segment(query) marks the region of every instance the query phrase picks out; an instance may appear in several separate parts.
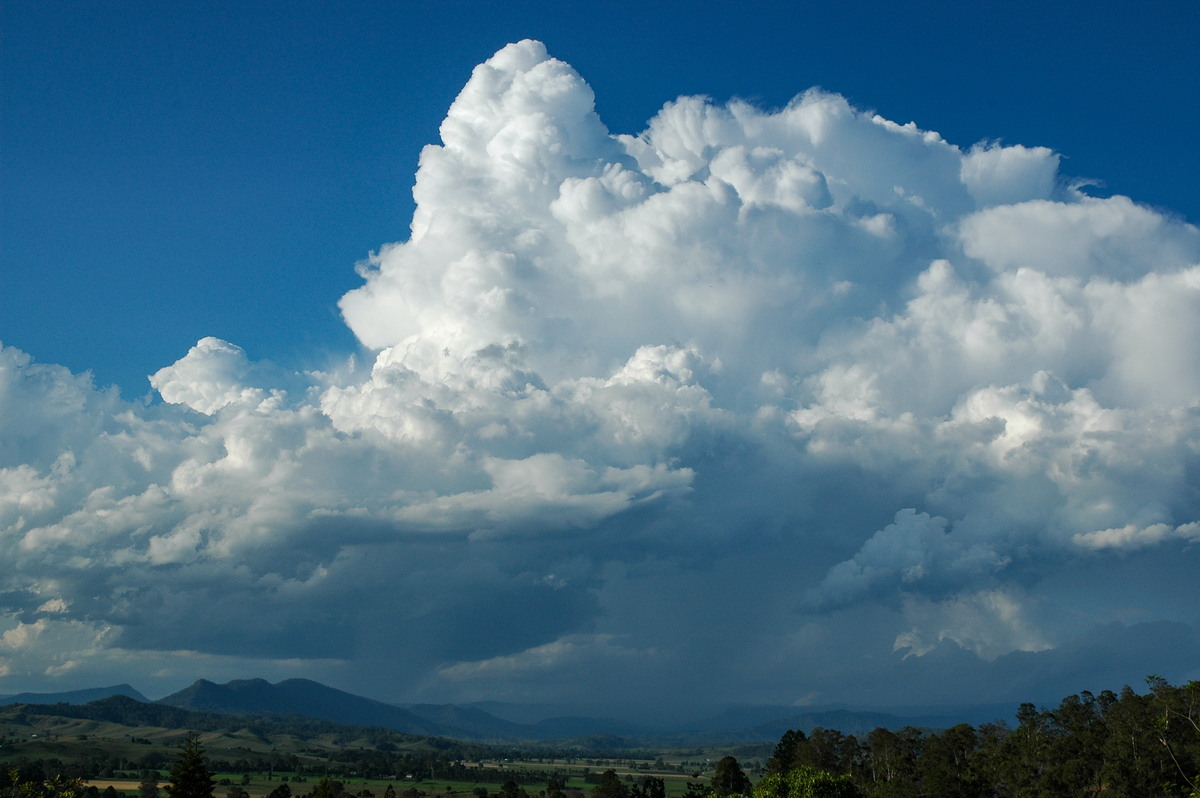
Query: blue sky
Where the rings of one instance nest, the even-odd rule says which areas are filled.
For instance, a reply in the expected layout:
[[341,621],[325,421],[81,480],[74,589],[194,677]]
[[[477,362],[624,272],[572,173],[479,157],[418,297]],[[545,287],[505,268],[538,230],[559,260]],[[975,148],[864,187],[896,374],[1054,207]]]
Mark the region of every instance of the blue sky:
[[1200,208],[1196,198],[1200,12],[1190,3],[759,4],[751,11],[715,3],[11,3],[3,7],[0,257],[0,693],[126,682],[159,696],[197,679],[305,676],[387,700],[600,702],[672,709],[715,703],[873,704],[1053,701],[1071,691],[1111,689],[1155,671],[1172,680],[1200,678],[1200,490]]

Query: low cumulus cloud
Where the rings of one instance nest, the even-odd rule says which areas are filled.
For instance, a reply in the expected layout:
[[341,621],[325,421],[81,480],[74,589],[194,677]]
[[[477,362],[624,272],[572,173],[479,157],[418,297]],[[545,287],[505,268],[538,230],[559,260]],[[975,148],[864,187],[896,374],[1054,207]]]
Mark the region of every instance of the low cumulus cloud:
[[[536,41],[510,45],[476,68],[418,165],[411,235],[360,265],[363,284],[340,300],[345,321],[375,358],[368,371],[286,373],[212,337],[150,377],[163,402],[138,405],[12,348],[0,349],[0,673],[28,684],[133,672],[173,689],[195,661],[230,675],[314,675],[385,697],[514,698],[716,696],[733,700],[854,699],[842,675],[904,683],[931,701],[947,666],[972,684],[994,683],[997,667],[1083,680],[1112,675],[1085,666],[1099,647],[1160,623],[1172,633],[1166,661],[1126,656],[1130,669],[1195,673],[1197,580],[1182,578],[1162,602],[1146,577],[1200,566],[1200,230],[1123,197],[1093,198],[1059,172],[1059,155],[1045,148],[988,143],[962,148],[912,124],[896,124],[816,89],[775,110],[685,96],[666,104],[639,135],[611,134],[596,114],[588,83]],[[697,693],[685,696],[671,680],[686,666]]]

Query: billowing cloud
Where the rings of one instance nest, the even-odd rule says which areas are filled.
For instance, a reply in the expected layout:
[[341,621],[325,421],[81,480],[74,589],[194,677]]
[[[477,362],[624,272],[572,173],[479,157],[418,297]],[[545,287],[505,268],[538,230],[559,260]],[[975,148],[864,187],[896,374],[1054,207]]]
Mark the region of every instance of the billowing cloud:
[[[389,698],[590,697],[757,700],[853,700],[853,686],[828,674],[904,681],[906,696],[935,700],[936,674],[950,664],[984,684],[1003,666],[1057,675],[1034,689],[1107,687],[1086,664],[1096,629],[1170,629],[1166,663],[1127,658],[1130,666],[1195,678],[1197,580],[1164,587],[1151,576],[1200,566],[1200,230],[1124,197],[1094,198],[1059,173],[1059,155],[1043,147],[950,144],[935,133],[859,111],[838,95],[812,89],[777,111],[686,96],[666,104],[639,135],[611,134],[596,114],[588,83],[537,42],[512,44],[475,69],[419,163],[410,238],[384,247],[360,267],[363,284],[340,300],[345,320],[374,359],[369,368],[295,374],[255,361],[235,344],[208,337],[150,379],[163,402],[137,405],[11,348],[0,350],[0,670],[31,684],[137,668],[171,688],[184,651],[227,673],[241,663],[263,675],[306,673]],[[683,694],[671,675],[686,665],[696,693]]]

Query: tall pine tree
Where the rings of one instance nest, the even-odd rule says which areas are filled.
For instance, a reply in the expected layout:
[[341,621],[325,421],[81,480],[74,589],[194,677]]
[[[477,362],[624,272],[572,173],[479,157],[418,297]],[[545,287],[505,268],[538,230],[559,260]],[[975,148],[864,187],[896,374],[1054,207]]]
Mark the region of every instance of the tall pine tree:
[[170,783],[164,788],[169,798],[213,798],[214,781],[205,761],[204,750],[199,741],[199,735],[192,731],[181,746],[178,757],[169,774]]

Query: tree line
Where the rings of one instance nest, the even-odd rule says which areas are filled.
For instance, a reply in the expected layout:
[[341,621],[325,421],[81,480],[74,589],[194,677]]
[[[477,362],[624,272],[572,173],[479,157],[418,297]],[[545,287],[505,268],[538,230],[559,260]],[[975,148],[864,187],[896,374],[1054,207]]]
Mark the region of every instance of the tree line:
[[878,728],[861,739],[832,730],[788,731],[782,736],[766,766],[767,775],[752,789],[752,798],[915,798],[922,795],[944,798],[1083,796],[1087,795],[1200,797],[1200,681],[1174,687],[1159,677],[1148,678],[1149,691],[1141,695],[1127,686],[1118,693],[1106,690],[1097,695],[1086,691],[1067,697],[1054,709],[1021,704],[1015,729],[1003,723],[962,724],[935,733],[908,727],[897,732]]

